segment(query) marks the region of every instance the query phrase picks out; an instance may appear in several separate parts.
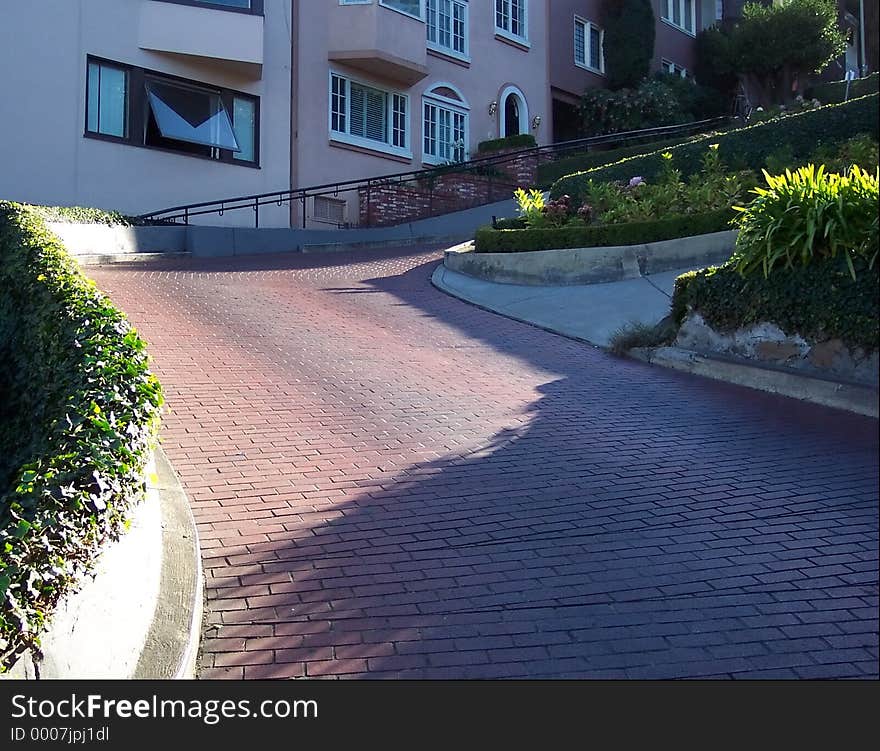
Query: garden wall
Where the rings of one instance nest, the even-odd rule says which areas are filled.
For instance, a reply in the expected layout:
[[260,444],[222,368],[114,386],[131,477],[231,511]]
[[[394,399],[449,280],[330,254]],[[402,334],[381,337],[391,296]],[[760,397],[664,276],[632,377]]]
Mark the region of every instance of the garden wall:
[[[440,214],[453,212],[510,198],[516,187],[534,186],[537,178],[538,156],[534,154],[524,154],[499,163],[465,172],[449,172],[435,177],[401,183],[376,184],[359,189],[359,223],[361,227],[379,227],[405,223]],[[514,151],[497,151],[493,156],[501,159]]]

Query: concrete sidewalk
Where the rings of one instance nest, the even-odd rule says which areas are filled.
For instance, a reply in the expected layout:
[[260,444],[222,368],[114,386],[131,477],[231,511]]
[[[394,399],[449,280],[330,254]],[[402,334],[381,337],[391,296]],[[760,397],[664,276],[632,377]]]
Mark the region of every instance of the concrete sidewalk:
[[692,269],[685,268],[629,280],[600,284],[539,287],[488,282],[452,271],[441,265],[434,272],[432,282],[439,289],[453,296],[513,319],[536,325],[547,330],[605,347],[618,329],[631,322],[655,324],[668,314],[675,277]]

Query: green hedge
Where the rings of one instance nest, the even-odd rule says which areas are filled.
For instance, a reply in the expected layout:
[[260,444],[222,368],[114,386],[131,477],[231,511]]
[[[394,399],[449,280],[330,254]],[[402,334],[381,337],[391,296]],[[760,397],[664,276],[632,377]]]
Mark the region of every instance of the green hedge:
[[[843,102],[846,95],[846,81],[841,81],[816,84],[806,90],[807,99],[817,98],[822,104],[837,103]],[[866,77],[856,79],[850,83],[849,95],[851,99],[871,94],[877,93],[880,80],[880,75],[876,72]]]
[[731,261],[720,266],[687,273],[676,279],[672,302],[672,314],[677,324],[681,324],[689,310],[697,312],[717,331],[727,332],[761,322],[773,322],[788,334],[797,333],[809,340],[818,341],[838,337],[851,348],[861,347],[869,352],[878,349],[878,266],[870,270],[864,260],[857,259],[857,278],[853,280],[846,264],[839,258],[792,269],[777,269],[766,278],[762,274],[740,275]]
[[[539,164],[537,171],[537,185],[542,186],[549,186],[558,179],[576,172],[588,170],[615,163],[626,157],[639,156],[688,141],[693,137],[680,137],[673,139],[655,141],[606,150],[597,150],[585,151],[550,162]],[[704,137],[703,134],[697,137]]]
[[145,345],[118,309],[85,277],[35,209],[0,201],[0,390],[4,395],[0,425],[0,568],[0,661],[5,669],[24,648],[38,650],[40,634],[56,601],[88,571],[103,544],[124,530],[127,509],[143,495],[143,471],[156,435],[162,399],[160,386],[149,370]]
[[31,206],[32,210],[41,216],[45,221],[52,222],[78,224],[99,224],[127,226],[142,224],[143,222],[136,217],[125,215],[115,211],[107,211],[88,207],[48,206]]
[[491,253],[496,252],[515,252],[570,248],[604,247],[642,244],[733,229],[729,224],[735,213],[728,209],[722,211],[693,215],[681,216],[651,222],[535,229],[503,229],[483,228],[477,231],[475,241],[475,252]]
[[530,134],[519,134],[501,138],[483,141],[478,144],[478,153],[482,154],[495,151],[507,149],[522,148],[522,149],[534,147],[537,145],[535,138]]
[[856,133],[878,134],[878,94],[873,94],[841,104],[829,105],[719,134],[708,134],[667,149],[659,149],[649,154],[623,159],[613,164],[566,176],[558,180],[551,188],[551,199],[568,193],[576,204],[583,201],[587,182],[591,179],[595,181],[628,180],[636,175],[651,181],[660,173],[663,161],[661,155],[666,150],[674,155],[674,165],[686,177],[700,171],[702,158],[709,143],[719,143],[719,156],[730,170],[760,169],[768,156],[784,146],[790,147],[793,159],[806,159],[821,145],[838,145]]

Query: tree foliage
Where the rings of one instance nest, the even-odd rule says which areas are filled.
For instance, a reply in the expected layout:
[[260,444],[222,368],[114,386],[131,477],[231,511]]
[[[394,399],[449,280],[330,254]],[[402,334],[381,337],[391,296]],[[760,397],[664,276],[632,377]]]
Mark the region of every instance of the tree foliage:
[[839,28],[837,4],[832,0],[787,0],[787,2],[769,5],[748,2],[743,8],[742,18],[730,27],[707,32],[699,46],[701,59],[699,75],[705,80],[713,76],[722,79],[733,71],[737,74],[749,93],[754,104],[766,105],[789,102],[805,89],[809,74],[820,72],[845,51],[846,45],[845,33]]
[[604,31],[604,49],[606,84],[610,89],[635,88],[648,76],[654,52],[655,36],[655,18],[650,0],[605,0],[602,7],[601,21]]

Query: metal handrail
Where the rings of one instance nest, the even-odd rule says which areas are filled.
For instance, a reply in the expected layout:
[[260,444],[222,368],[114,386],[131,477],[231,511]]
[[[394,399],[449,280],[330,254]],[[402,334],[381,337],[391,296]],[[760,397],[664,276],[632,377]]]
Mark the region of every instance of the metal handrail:
[[306,200],[310,198],[332,195],[361,188],[369,190],[374,187],[396,184],[418,180],[431,180],[444,174],[473,172],[485,167],[495,167],[535,155],[540,162],[541,156],[548,155],[554,160],[573,151],[589,150],[589,147],[608,143],[633,141],[698,132],[726,122],[729,118],[720,117],[682,124],[600,135],[511,151],[501,155],[493,154],[447,165],[373,177],[340,181],[313,186],[179,205],[140,215],[138,219],[146,223],[161,224],[177,224],[180,219],[186,225],[192,217],[216,213],[222,216],[225,212],[250,208],[255,214],[255,226],[259,227],[259,207],[273,204],[282,205],[296,201],[302,202],[302,227],[306,227]]

